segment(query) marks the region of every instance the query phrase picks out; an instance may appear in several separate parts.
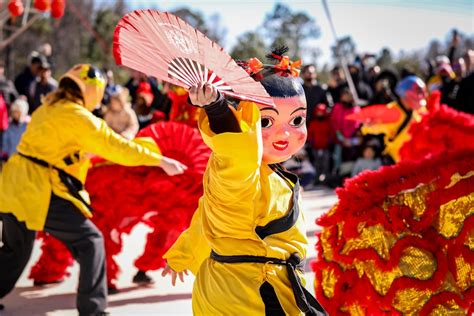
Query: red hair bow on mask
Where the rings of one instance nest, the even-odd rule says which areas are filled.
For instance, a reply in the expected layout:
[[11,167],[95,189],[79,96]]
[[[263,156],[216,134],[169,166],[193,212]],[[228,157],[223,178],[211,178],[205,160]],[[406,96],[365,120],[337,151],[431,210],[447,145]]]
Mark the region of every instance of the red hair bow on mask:
[[275,65],[275,69],[277,69],[283,71],[289,71],[293,77],[299,77],[301,64],[302,64],[300,59],[294,62],[292,62],[288,56],[282,56],[272,53],[272,57],[280,61],[279,63]]
[[263,70],[264,64],[257,58],[251,58],[247,61],[248,67],[248,73],[252,75],[257,73]]

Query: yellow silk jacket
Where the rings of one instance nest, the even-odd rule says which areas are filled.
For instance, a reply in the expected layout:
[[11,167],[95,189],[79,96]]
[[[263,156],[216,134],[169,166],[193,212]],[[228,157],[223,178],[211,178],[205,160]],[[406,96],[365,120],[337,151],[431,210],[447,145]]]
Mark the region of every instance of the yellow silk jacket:
[[217,262],[209,257],[211,249],[220,255],[230,256],[245,255],[273,257],[286,260],[293,253],[297,253],[302,259],[306,257],[307,240],[305,230],[304,217],[301,211],[295,225],[286,231],[268,236],[262,240],[256,233],[256,227],[265,225],[271,221],[285,216],[292,206],[293,188],[280,176],[262,161],[262,144],[259,109],[254,103],[242,102],[240,110],[234,112],[240,124],[242,132],[215,134],[210,130],[206,113],[201,113],[199,125],[203,139],[213,152],[210,158],[203,180],[204,193],[188,230],[182,233],[176,242],[164,256],[170,266],[176,271],[191,270],[196,276],[193,291],[193,311],[195,315],[265,315],[265,307],[259,292],[260,287],[265,280],[272,285],[285,312],[290,315],[300,315],[285,267],[277,265],[257,263],[246,263],[230,264]]
[[[87,154],[94,154],[116,163],[128,166],[137,166],[141,165],[158,166],[162,156],[156,144],[150,139],[145,139],[129,141],[112,131],[102,119],[96,117],[81,105],[68,101],[63,100],[51,105],[42,105],[35,111],[29,124],[17,148],[19,152],[25,155],[46,161],[51,165],[63,170],[84,183],[90,162]],[[24,221],[30,230],[43,230],[52,191],[55,195],[70,201],[87,217],[93,216],[85,204],[71,195],[66,187],[60,180],[57,170],[39,165],[16,153],[6,163],[0,176],[0,212],[14,214],[19,221]],[[80,195],[86,201],[90,201],[86,191],[81,191]]]

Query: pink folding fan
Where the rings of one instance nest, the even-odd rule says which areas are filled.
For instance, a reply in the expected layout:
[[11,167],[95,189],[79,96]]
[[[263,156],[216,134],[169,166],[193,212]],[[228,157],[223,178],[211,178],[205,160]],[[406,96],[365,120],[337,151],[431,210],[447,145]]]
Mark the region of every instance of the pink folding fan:
[[188,89],[193,86],[203,82],[211,83],[223,94],[240,99],[269,105],[273,105],[273,101],[260,83],[254,80],[217,44],[179,18],[169,13],[152,10],[136,10],[123,17],[119,22],[115,30],[113,47],[114,55],[117,64],[126,66],[146,74]]

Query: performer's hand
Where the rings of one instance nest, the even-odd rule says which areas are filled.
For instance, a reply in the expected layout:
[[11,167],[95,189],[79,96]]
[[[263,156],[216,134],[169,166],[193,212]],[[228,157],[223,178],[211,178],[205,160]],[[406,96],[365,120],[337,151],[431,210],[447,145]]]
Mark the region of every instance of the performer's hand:
[[188,167],[176,160],[167,157],[163,157],[161,161],[159,166],[164,170],[167,175],[171,176],[178,175],[184,173],[184,171],[188,169]]
[[188,275],[188,272],[189,271],[185,270],[181,272],[177,272],[175,271],[167,264],[163,270],[161,275],[164,277],[169,274],[171,274],[171,280],[172,286],[175,286],[176,284],[177,277],[179,277],[180,281],[184,283],[184,275]]
[[191,87],[189,91],[189,97],[192,104],[199,107],[203,107],[212,103],[216,101],[218,97],[218,92],[216,88],[212,84],[206,83],[202,83],[197,86]]

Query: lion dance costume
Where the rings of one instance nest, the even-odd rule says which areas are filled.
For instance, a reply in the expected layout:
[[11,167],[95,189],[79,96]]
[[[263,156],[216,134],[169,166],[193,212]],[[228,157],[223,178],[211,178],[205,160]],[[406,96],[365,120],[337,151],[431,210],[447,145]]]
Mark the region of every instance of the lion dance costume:
[[[439,104],[439,95],[435,94],[427,104],[428,113],[422,114],[419,120],[411,120],[401,128],[394,124],[396,130],[405,130],[404,141],[391,148],[399,163],[376,171],[366,172],[345,182],[345,187],[337,190],[339,201],[331,210],[316,221],[322,228],[317,245],[318,257],[311,265],[316,274],[316,296],[332,315],[464,315],[473,313],[474,289],[474,145],[468,143],[468,136],[474,134],[474,118]],[[399,83],[407,89],[422,84],[421,80],[410,78]],[[381,125],[383,120],[394,123],[393,106],[388,104],[386,117],[375,123]],[[367,112],[359,115],[363,121],[373,123],[375,118],[369,107]],[[403,104],[408,108],[409,100],[403,98],[405,91],[397,91]],[[407,112],[421,110],[412,105]]]

